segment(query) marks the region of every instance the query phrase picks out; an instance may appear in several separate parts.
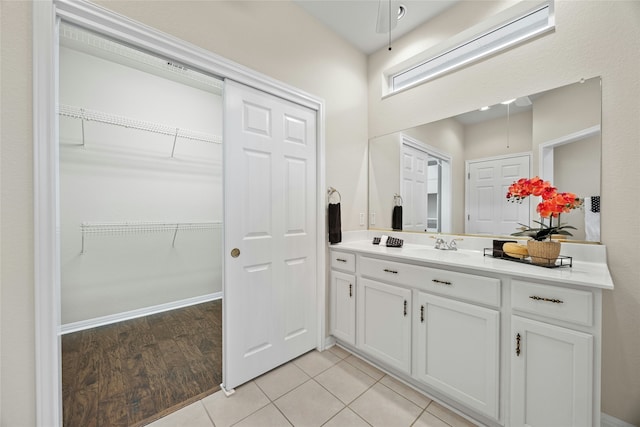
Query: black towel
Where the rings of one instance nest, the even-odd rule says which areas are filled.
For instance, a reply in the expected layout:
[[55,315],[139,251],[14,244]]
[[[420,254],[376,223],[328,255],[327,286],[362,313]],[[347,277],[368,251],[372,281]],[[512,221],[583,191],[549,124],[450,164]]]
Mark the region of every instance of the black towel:
[[402,206],[398,205],[397,205],[393,207],[392,220],[392,229],[395,230],[402,230]]
[[329,240],[330,244],[333,244],[341,242],[342,235],[341,232],[341,216],[340,203],[330,203],[328,207],[328,224]]
[[600,211],[600,196],[592,196],[591,199],[591,212],[595,213],[599,213]]

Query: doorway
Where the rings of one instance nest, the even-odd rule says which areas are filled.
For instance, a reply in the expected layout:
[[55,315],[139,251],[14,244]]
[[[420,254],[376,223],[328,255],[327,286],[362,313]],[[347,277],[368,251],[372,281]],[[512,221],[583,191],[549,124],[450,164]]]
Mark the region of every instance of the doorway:
[[[58,45],[60,21],[80,24],[85,29],[96,32],[111,40],[120,40],[145,52],[154,52],[162,57],[178,59],[178,63],[188,68],[202,71],[210,75],[222,76],[311,109],[317,116],[317,127],[313,131],[317,137],[314,182],[316,188],[313,206],[317,220],[314,225],[316,239],[315,278],[317,284],[325,283],[325,253],[326,245],[325,204],[323,188],[325,183],[324,134],[324,102],[318,98],[191,44],[126,18],[88,2],[38,2],[33,5],[34,69],[34,94],[40,102],[34,103],[34,138],[35,204],[34,212],[35,234],[36,365],[36,404],[38,425],[60,425],[62,421],[61,402],[60,317],[60,239],[57,231],[60,225],[58,175]],[[315,310],[316,320],[314,335],[316,348],[322,350],[325,346],[325,286],[316,286]]]
[[449,156],[415,139],[402,135],[400,175],[400,183],[401,195],[404,208],[402,228],[405,231],[412,231],[444,233],[451,233],[451,160]]
[[63,22],[60,26],[59,68],[59,199],[60,221],[60,281],[63,421],[65,425],[133,425],[145,423],[217,390],[222,381],[223,210],[222,80]]

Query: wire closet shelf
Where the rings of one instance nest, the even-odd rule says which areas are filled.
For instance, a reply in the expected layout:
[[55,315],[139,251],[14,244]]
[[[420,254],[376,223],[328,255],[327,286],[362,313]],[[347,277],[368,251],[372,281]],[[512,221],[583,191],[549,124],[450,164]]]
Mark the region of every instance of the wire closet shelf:
[[63,104],[59,104],[58,109],[58,115],[81,120],[82,130],[82,145],[85,146],[84,126],[85,122],[95,122],[155,133],[174,137],[174,143],[172,151],[172,158],[175,150],[175,145],[178,139],[183,139],[202,142],[220,144],[222,143],[222,137],[202,132],[186,129],[181,129],[177,127],[131,118],[119,115]]
[[172,247],[175,247],[176,238],[179,231],[208,230],[221,229],[223,224],[221,221],[199,222],[160,222],[134,221],[132,222],[84,222],[80,225],[82,237],[82,243],[81,254],[85,254],[85,239],[87,235],[115,235],[136,234],[160,232],[173,232]]

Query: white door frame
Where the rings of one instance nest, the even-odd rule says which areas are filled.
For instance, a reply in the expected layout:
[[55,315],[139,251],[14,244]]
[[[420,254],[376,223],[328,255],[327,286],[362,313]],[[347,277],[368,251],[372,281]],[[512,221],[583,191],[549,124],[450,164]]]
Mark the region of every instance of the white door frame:
[[[446,153],[410,136],[405,134],[401,134],[400,147],[400,175],[399,184],[400,194],[402,194],[403,186],[402,171],[403,169],[402,146],[405,145],[409,146],[426,153],[430,156],[438,158],[445,161],[451,166],[453,159],[450,154]],[[447,196],[442,198],[442,203],[443,211],[446,211],[447,215],[442,215],[441,222],[449,227],[452,223],[452,214],[453,210],[451,197]],[[442,193],[446,195],[451,193],[452,185],[452,180],[451,167],[449,167],[446,172],[442,172],[444,177],[446,173],[446,179],[443,179],[445,186]],[[450,190],[448,192],[446,187]]]
[[61,19],[134,46],[180,62],[195,69],[221,77],[227,77],[247,85],[312,109],[317,115],[317,264],[317,312],[318,320],[317,347],[323,350],[325,342],[326,243],[324,198],[325,172],[324,104],[323,100],[184,41],[82,0],[45,0],[33,2],[33,121],[34,143],[34,228],[35,334],[36,420],[38,427],[62,426],[61,378],[60,309],[58,147],[58,120],[57,116],[58,90],[58,24]]

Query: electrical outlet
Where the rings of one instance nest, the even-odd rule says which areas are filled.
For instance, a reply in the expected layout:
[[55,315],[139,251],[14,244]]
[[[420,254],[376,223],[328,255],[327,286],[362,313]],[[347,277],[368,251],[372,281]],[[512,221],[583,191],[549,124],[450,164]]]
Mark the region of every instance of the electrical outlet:
[[360,213],[360,221],[359,219],[360,226],[364,226],[365,224],[365,213]]
[[376,215],[375,213],[371,213],[370,216],[370,225],[375,225],[376,221]]

